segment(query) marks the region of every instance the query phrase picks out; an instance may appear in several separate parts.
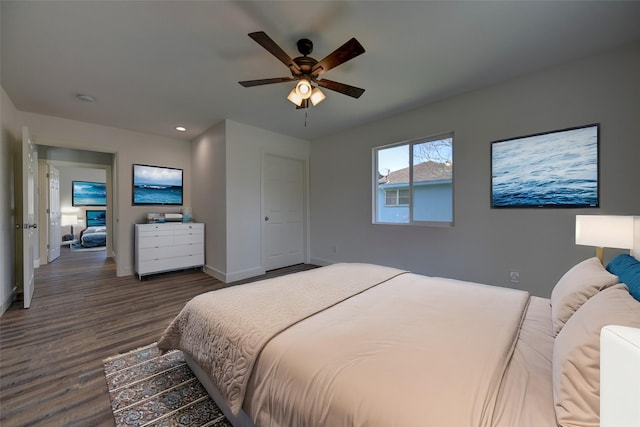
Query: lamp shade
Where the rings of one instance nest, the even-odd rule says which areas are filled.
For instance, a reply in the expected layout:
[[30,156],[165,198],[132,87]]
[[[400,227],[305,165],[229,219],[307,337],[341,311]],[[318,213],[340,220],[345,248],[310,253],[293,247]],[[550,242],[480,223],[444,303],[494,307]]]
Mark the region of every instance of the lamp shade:
[[576,215],[576,234],[575,243],[581,245],[612,248],[627,249],[633,248],[634,230],[634,216],[596,215]]
[[323,101],[326,97],[322,91],[318,88],[313,88],[310,99],[312,103],[314,106],[318,104]]
[[313,89],[309,80],[305,79],[301,79],[297,84],[295,89],[297,94],[303,99],[308,99],[311,97],[312,89]]
[[302,103],[303,102],[303,98],[299,96],[296,90],[296,88],[292,89],[292,90],[287,97],[287,99],[299,107]]
[[61,226],[73,226],[78,224],[78,221],[77,214],[73,213],[74,214],[67,213],[63,213],[61,216]]

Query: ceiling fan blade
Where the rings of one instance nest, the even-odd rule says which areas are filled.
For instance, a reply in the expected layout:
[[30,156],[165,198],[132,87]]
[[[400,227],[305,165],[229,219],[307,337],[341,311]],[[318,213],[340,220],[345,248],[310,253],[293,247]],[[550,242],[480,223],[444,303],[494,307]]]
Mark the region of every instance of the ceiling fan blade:
[[292,72],[296,75],[300,74],[301,72],[300,68],[286,52],[281,48],[264,32],[261,31],[259,32],[248,33],[249,36],[288,67],[290,68]]
[[280,77],[278,78],[262,79],[245,81],[241,81],[238,83],[245,87],[250,87],[269,84],[285,82],[294,81],[298,79],[291,77]]
[[365,89],[360,88],[353,86],[348,85],[330,80],[326,79],[320,79],[315,81],[318,85],[327,89],[331,90],[350,96],[354,98],[359,98],[365,91]]
[[333,52],[317,63],[312,69],[311,75],[319,75],[365,52],[365,50],[361,44],[354,38],[352,38]]

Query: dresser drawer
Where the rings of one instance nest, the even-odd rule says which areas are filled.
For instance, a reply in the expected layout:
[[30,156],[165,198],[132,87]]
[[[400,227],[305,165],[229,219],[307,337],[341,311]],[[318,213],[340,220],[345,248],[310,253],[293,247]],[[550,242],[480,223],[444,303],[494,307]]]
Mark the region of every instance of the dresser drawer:
[[151,233],[141,233],[137,240],[138,244],[138,248],[142,249],[149,248],[169,246],[174,246],[174,239],[175,239],[173,234],[165,234],[147,235]]
[[164,247],[159,247],[149,248],[145,251],[141,251],[138,258],[142,261],[168,259],[174,258],[180,254],[179,249],[173,246],[166,246]]
[[174,237],[174,242],[176,245],[193,244],[200,244],[204,242],[204,237],[203,233],[191,233],[187,234],[176,234]]
[[143,275],[151,273],[155,273],[175,270],[193,267],[202,266],[204,263],[203,256],[199,255],[182,255],[182,256],[171,258],[171,263],[168,263],[166,259],[142,261],[139,265],[138,275]]
[[136,230],[141,233],[157,231],[163,231],[174,232],[175,224],[165,223],[159,223],[157,224],[136,224]]
[[194,232],[199,233],[203,233],[204,231],[204,224],[196,223],[182,223],[180,224],[176,224],[174,225],[175,229],[174,229],[176,234],[192,233]]

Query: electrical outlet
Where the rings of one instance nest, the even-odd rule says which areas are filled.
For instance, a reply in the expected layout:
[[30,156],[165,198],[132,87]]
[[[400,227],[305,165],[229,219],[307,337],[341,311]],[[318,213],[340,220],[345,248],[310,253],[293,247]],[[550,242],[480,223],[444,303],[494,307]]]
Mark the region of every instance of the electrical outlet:
[[515,271],[511,271],[509,274],[510,280],[510,282],[514,283],[518,283],[520,280],[519,272]]

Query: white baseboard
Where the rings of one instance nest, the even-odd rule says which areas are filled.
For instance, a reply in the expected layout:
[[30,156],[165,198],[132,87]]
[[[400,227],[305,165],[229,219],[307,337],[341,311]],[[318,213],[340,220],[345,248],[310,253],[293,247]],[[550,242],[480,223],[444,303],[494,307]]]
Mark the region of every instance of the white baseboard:
[[226,275],[222,272],[221,271],[207,265],[206,264],[203,268],[203,272],[225,283]]
[[0,316],[8,309],[16,298],[17,294],[17,287],[13,287],[12,292],[8,295],[7,296],[0,307]]
[[222,271],[206,265],[205,266],[203,271],[207,274],[225,283],[229,283],[250,278],[257,276],[263,275],[267,272],[262,268],[258,267],[251,269],[229,273],[222,272]]

